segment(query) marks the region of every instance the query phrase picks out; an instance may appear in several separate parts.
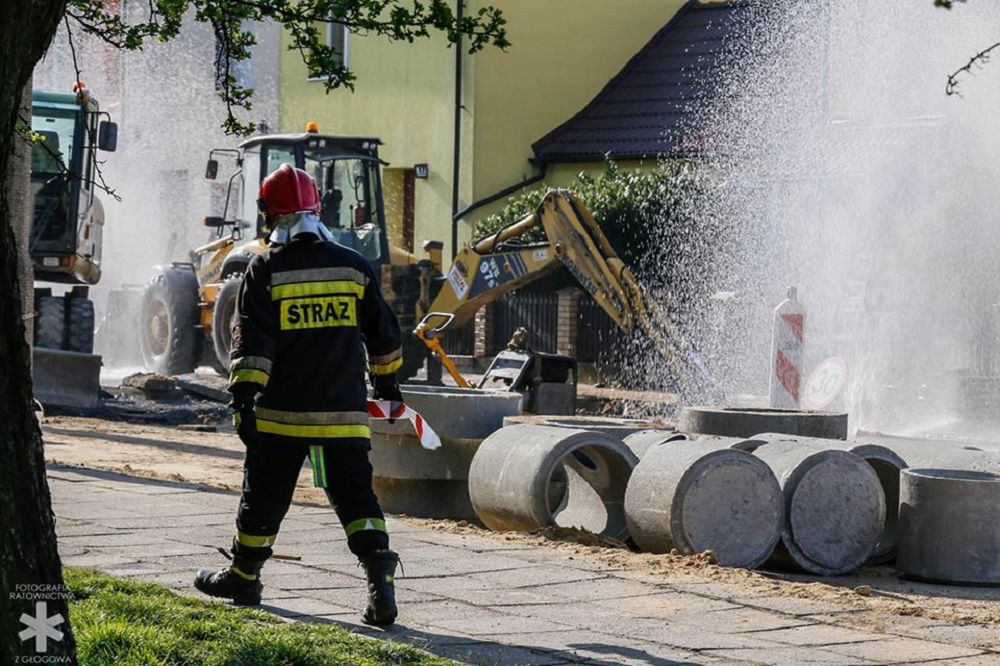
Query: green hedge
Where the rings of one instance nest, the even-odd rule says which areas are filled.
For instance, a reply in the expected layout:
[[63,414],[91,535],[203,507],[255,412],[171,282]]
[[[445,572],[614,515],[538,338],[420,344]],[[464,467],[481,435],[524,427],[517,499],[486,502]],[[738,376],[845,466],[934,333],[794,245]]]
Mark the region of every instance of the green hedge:
[[[691,166],[682,164],[659,164],[647,169],[624,170],[611,160],[607,160],[603,172],[597,176],[582,172],[568,188],[576,193],[591,211],[604,232],[626,262],[634,266],[639,266],[648,249],[657,245],[669,234],[669,229],[685,216],[686,203],[695,195],[698,185]],[[475,223],[473,235],[477,239],[491,234],[535,210],[551,186],[543,185],[508,199],[504,209]],[[540,228],[522,237],[526,241],[539,241],[545,238]]]

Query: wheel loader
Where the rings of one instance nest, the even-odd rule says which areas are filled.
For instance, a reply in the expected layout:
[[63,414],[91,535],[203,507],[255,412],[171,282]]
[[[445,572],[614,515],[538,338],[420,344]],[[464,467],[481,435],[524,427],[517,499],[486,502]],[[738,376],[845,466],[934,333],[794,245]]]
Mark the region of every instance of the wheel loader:
[[[101,356],[93,354],[95,323],[93,302],[89,298],[89,286],[100,281],[104,209],[94,185],[98,151],[115,151],[117,144],[117,128],[82,84],[77,84],[73,93],[34,90],[32,97],[32,130],[36,135],[32,147],[30,180],[33,203],[33,214],[29,235],[29,252],[35,277],[34,302],[35,312],[33,362],[33,385],[36,398],[45,405],[91,407],[98,403]],[[54,295],[52,287],[39,286],[38,281],[73,286],[63,296]]]
[[[442,327],[431,328],[434,321],[446,320],[455,328],[468,322],[480,307],[564,266],[624,332],[639,326],[678,372],[694,371],[700,379],[714,384],[707,370],[663,313],[656,312],[583,203],[571,191],[550,190],[535,212],[501,230],[460,250],[448,270],[442,271],[442,242],[425,241],[423,259],[390,244],[383,205],[378,138],[324,135],[313,130],[302,133],[256,136],[231,149],[211,150],[205,176],[213,181],[219,174],[219,157],[235,160],[236,169],[228,181],[222,216],[206,217],[203,224],[216,230],[216,239],[194,250],[188,262],[159,267],[144,293],[140,331],[144,359],[149,369],[168,374],[191,372],[205,356],[223,375],[227,372],[234,305],[242,275],[253,256],[268,250],[257,210],[257,194],[261,180],[284,162],[306,170],[315,178],[320,191],[321,217],[338,242],[358,251],[371,262],[380,276],[383,293],[398,317],[403,335],[403,364],[398,373],[401,380],[411,379],[423,365],[431,348],[441,354],[436,338]],[[521,243],[521,236],[541,225],[547,240],[535,243]]]

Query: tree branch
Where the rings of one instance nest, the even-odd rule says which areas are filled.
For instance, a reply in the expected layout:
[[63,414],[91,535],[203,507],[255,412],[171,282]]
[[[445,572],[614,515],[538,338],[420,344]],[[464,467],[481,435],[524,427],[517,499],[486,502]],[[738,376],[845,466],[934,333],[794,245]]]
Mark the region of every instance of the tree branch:
[[960,95],[959,89],[960,80],[963,75],[973,73],[973,68],[981,67],[988,63],[992,52],[1000,47],[1000,41],[973,55],[966,64],[948,76],[946,84],[946,95]]

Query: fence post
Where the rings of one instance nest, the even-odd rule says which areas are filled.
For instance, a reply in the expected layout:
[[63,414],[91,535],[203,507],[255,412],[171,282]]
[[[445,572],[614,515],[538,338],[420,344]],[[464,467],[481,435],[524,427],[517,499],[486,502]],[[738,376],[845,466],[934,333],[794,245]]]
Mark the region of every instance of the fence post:
[[567,287],[557,291],[557,315],[556,352],[563,355],[576,356],[577,348],[577,336],[579,321],[579,302],[583,292],[575,287]]
[[494,330],[494,303],[489,303],[477,311],[474,317],[474,354],[475,358],[486,358],[493,355],[492,345]]

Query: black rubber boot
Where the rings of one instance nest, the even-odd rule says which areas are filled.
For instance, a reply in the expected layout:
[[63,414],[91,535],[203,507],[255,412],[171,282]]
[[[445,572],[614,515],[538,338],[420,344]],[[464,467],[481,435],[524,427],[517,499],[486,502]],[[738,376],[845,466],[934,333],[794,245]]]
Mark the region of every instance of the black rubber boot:
[[387,626],[392,624],[397,616],[397,609],[394,590],[394,577],[397,564],[399,560],[398,554],[390,550],[376,550],[360,560],[366,573],[368,587],[368,604],[363,615],[363,621],[367,624],[379,626]]
[[236,606],[252,606],[259,605],[261,601],[262,585],[258,577],[264,561],[249,561],[236,555],[230,566],[218,571],[207,569],[199,570],[194,581],[195,588],[209,596],[231,599]]

